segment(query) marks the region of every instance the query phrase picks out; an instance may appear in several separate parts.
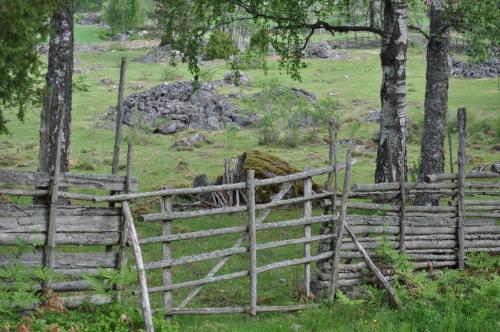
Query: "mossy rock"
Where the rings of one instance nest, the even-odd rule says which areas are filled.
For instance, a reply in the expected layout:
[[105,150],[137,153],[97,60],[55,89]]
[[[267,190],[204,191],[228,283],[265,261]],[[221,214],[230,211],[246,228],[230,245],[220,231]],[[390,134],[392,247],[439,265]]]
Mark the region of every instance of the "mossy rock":
[[[250,150],[242,154],[238,161],[238,175],[242,181],[246,180],[246,175],[248,170],[253,169],[255,172],[255,178],[260,179],[266,179],[278,176],[284,176],[300,172],[303,171],[293,166],[286,161],[278,157],[268,153],[254,150]],[[276,184],[274,185],[264,186],[256,188],[256,198],[257,202],[269,202],[274,195],[278,193],[281,187],[281,184]],[[297,197],[303,195],[303,181],[293,182],[292,187],[287,196],[288,197]],[[321,186],[313,182],[313,190],[317,192],[321,190]]]

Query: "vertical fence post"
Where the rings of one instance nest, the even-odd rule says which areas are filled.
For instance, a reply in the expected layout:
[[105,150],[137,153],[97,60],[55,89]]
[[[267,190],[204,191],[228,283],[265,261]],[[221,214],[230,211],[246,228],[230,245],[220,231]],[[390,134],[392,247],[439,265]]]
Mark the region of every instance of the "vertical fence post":
[[[57,131],[56,153],[54,163],[53,178],[51,179],[50,192],[51,197],[50,199],[49,216],[47,232],[47,238],[45,256],[45,266],[49,268],[53,268],[55,264],[55,257],[56,237],[57,209],[59,184],[61,169],[61,159],[62,141],[64,133],[63,132],[65,113],[65,108],[63,103],[59,113],[59,121]],[[50,286],[50,281],[48,283]]]
[[402,145],[399,163],[400,169],[400,206],[399,235],[399,249],[401,253],[405,251],[405,233],[406,203],[406,199],[405,182],[406,178],[405,165],[406,143],[406,117],[404,113],[402,114],[398,114],[399,119],[399,123],[401,135],[401,145]]
[[[304,225],[304,236],[307,242],[304,243],[304,258],[310,258],[311,252],[311,241],[310,243],[311,235],[311,224]],[[311,267],[309,262],[304,265],[304,286],[306,298],[310,296]],[[312,194],[312,178],[308,178],[304,180],[304,197],[310,197]],[[307,219],[312,217],[312,201],[305,201],[304,206],[304,218]],[[310,168],[305,168],[304,171],[310,170]]]
[[334,300],[338,279],[339,271],[340,254],[342,242],[342,238],[345,230],[344,225],[346,217],[347,211],[347,200],[349,192],[349,185],[351,173],[351,157],[352,141],[348,145],[346,156],[346,166],[343,190],[342,198],[341,203],[341,212],[334,240],[334,249],[332,265],[331,269],[330,282],[330,292],[329,297],[332,302]]
[[[172,212],[172,204],[171,197],[167,196],[162,196],[160,199],[160,207],[162,213],[168,213]],[[163,286],[168,286],[172,284],[172,272],[170,267],[164,267],[163,270]],[[172,295],[171,291],[165,291],[163,294],[163,302],[167,313],[172,306]],[[172,226],[170,220],[162,220],[162,236],[168,236],[172,234]],[[163,260],[167,261],[171,259],[171,250],[169,242],[164,242],[162,248],[163,256]],[[164,187],[161,189],[169,189],[169,187]]]
[[457,237],[458,247],[458,259],[459,267],[462,271],[465,266],[465,245],[464,247],[465,237],[464,231],[465,223],[465,219],[464,215],[465,209],[464,199],[465,165],[466,158],[465,154],[466,144],[466,108],[459,108],[457,112],[458,126],[459,139],[458,162],[458,217]]
[[124,91],[126,61],[127,59],[123,56],[121,60],[120,73],[120,78],[119,85],[118,98],[116,110],[115,137],[115,141],[114,145],[112,165],[112,174],[114,175],[118,174],[120,149],[122,137],[122,122],[123,112],[122,107]]
[[[118,269],[121,273],[127,265],[127,253],[126,249],[127,237],[128,233],[127,224],[123,216],[121,219],[120,240],[118,258]],[[133,151],[132,146],[129,142],[128,146],[127,155],[126,180],[125,188],[127,193],[129,192],[132,187],[132,163]],[[117,301],[121,301],[122,297],[122,289],[120,288],[117,293],[116,297]]]
[[255,174],[254,170],[249,170],[247,173],[247,194],[248,216],[248,224],[249,246],[250,270],[250,313],[253,317],[257,312],[257,263],[256,240],[256,229],[255,206]]
[[450,171],[451,172],[449,173],[454,174],[453,154],[452,138],[450,129],[449,128],[447,132],[448,138],[449,157]]

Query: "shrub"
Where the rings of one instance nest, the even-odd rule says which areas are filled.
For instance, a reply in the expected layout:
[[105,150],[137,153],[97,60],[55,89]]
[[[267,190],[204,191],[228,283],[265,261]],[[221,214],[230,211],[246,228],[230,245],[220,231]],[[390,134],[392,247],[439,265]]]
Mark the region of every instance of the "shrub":
[[90,88],[90,85],[86,80],[84,76],[77,76],[73,81],[73,90],[76,92],[88,92]]
[[226,33],[221,30],[217,30],[211,34],[207,46],[206,51],[208,59],[212,60],[215,59],[223,59],[227,60],[232,55],[237,54],[238,50],[234,43],[229,34]]
[[267,145],[274,144],[278,142],[278,130],[275,125],[270,115],[266,115],[259,121],[258,125],[258,129],[257,136],[259,145]]
[[268,69],[266,58],[264,54],[260,53],[251,50],[247,50],[244,52],[239,54],[233,58],[231,62],[231,66],[233,70],[262,69],[265,73]]
[[163,80],[167,82],[173,81],[177,78],[178,74],[176,68],[172,66],[167,66],[163,74]]
[[135,29],[144,24],[145,16],[145,5],[144,0],[108,0],[104,5],[104,20],[111,28],[113,34],[121,33]]
[[267,55],[270,41],[268,33],[266,29],[262,28],[252,35],[250,39],[249,48],[251,51],[259,53],[263,55]]

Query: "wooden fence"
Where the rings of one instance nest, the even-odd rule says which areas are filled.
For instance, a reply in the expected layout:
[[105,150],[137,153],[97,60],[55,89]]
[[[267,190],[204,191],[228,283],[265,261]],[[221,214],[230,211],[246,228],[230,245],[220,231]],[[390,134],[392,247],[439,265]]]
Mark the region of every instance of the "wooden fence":
[[[65,293],[69,292],[71,296],[61,297],[66,307],[75,307],[85,300],[97,303],[110,302],[111,298],[80,292],[93,290],[91,286],[81,277],[83,273],[97,274],[99,269],[117,269],[120,264],[119,257],[125,254],[124,248],[118,251],[103,250],[104,246],[109,248],[118,245],[123,233],[122,213],[120,208],[96,206],[69,205],[67,200],[87,198],[92,195],[66,191],[58,191],[56,203],[51,203],[50,197],[54,190],[54,179],[45,174],[36,172],[23,172],[8,170],[0,170],[0,194],[4,203],[0,203],[0,247],[0,266],[5,266],[12,262],[13,257],[9,246],[16,245],[21,241],[36,247],[34,253],[25,253],[14,260],[32,266],[51,266],[64,280],[52,283],[51,287],[58,292]],[[67,174],[59,176],[59,186],[70,190],[74,188],[110,192],[121,192],[134,191],[137,186],[135,179],[128,181],[126,177],[114,175]],[[33,199],[40,201],[46,200],[47,204],[33,204]],[[53,262],[48,262],[48,255],[53,255]],[[54,240],[51,247],[49,237]]]

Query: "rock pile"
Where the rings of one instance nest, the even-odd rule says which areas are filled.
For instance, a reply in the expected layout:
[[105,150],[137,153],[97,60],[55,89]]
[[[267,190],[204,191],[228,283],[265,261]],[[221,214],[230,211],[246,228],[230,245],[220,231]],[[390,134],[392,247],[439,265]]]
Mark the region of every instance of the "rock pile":
[[133,126],[149,127],[152,131],[164,134],[172,134],[187,128],[197,128],[209,130],[220,130],[225,128],[227,124],[234,123],[240,126],[247,126],[255,122],[256,118],[255,114],[242,114],[237,107],[229,102],[225,96],[218,94],[212,85],[201,82],[196,92],[191,81],[183,81],[166,84],[165,83],[155,87],[150,90],[133,94],[127,97],[123,105],[123,123]]
[[450,75],[457,76],[461,76],[467,78],[481,78],[496,77],[500,75],[500,59],[492,59],[485,63],[479,63],[479,64],[463,62],[459,60],[454,58],[450,58],[448,62],[450,70]]
[[[169,62],[172,52],[170,45],[167,45],[154,48],[146,54],[137,57],[133,59],[133,61],[145,63],[164,63]],[[174,51],[176,58],[180,57],[180,51]]]
[[85,13],[81,13],[77,14],[78,18],[78,22],[76,23],[83,25],[93,25],[98,24],[102,22],[102,14],[98,12],[89,12]]

